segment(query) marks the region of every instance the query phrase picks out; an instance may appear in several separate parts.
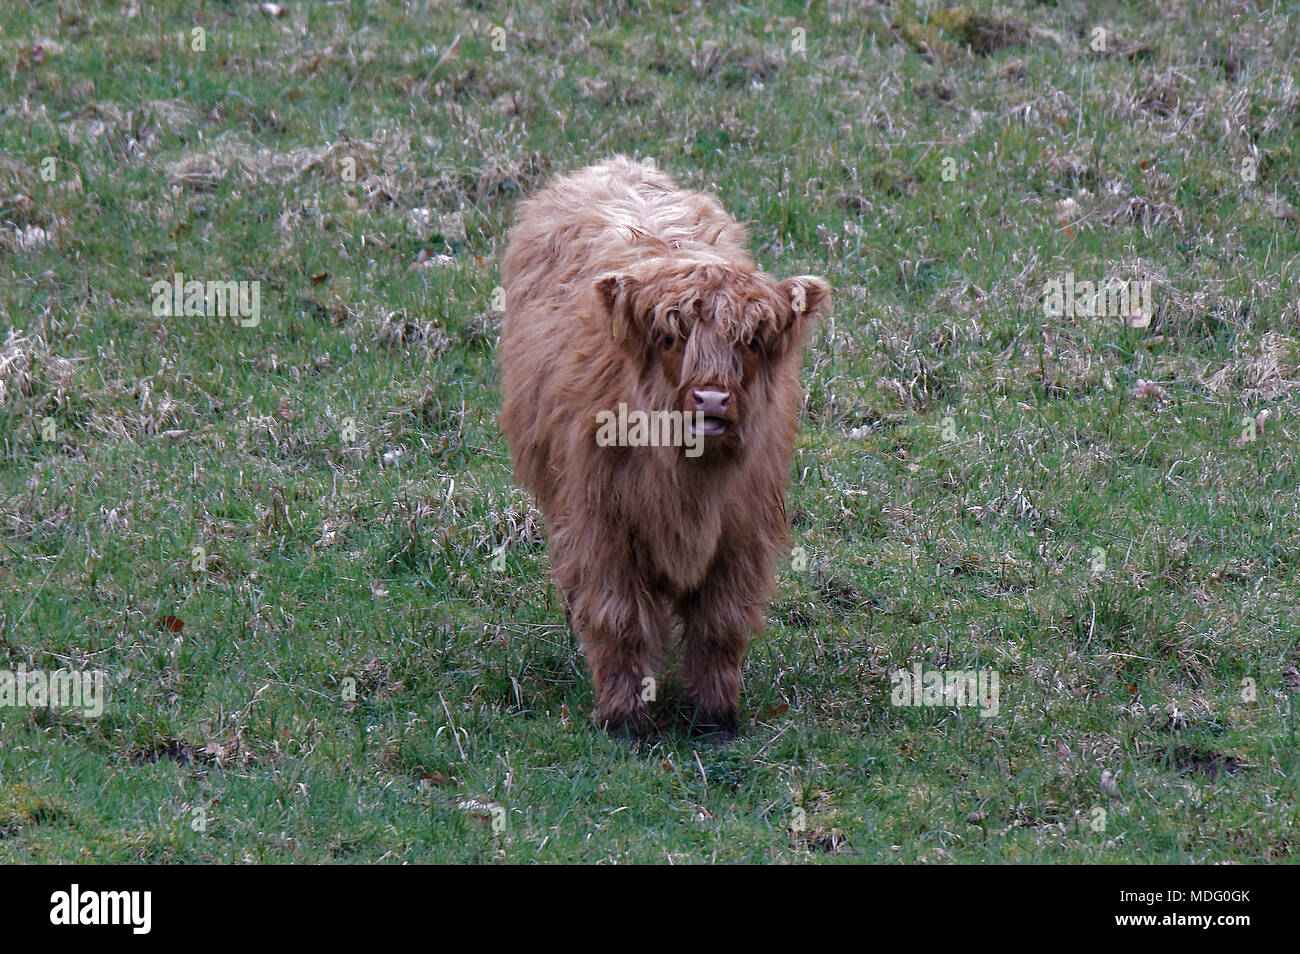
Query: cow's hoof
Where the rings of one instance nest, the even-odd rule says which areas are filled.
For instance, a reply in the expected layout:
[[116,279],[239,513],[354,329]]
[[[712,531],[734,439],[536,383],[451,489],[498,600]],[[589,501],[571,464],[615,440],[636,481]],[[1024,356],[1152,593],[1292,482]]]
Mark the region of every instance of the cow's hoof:
[[702,733],[698,738],[704,745],[723,745],[731,743],[736,738],[733,732],[721,729],[716,729]]
[[646,744],[653,744],[657,739],[654,734],[653,724],[647,719],[623,718],[604,722],[604,728],[607,734],[613,739],[637,745]]
[[697,712],[692,722],[692,732],[708,744],[725,744],[734,740],[738,727],[738,720],[735,713],[715,714]]

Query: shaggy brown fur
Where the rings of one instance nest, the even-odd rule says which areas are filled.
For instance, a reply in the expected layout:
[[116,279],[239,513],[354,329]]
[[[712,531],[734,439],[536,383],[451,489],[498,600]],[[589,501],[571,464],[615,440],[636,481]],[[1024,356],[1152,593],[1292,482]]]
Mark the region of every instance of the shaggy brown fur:
[[[596,720],[611,732],[638,736],[651,727],[642,680],[656,675],[675,631],[680,635],[683,686],[695,706],[695,725],[717,737],[729,738],[736,728],[741,668],[751,634],[760,630],[778,555],[789,542],[784,497],[796,433],[801,348],[830,289],[822,279],[806,275],[780,282],[756,269],[745,250],[746,233],[711,196],[678,189],[667,175],[623,157],[616,157],[556,181],[523,205],[504,260],[506,315],[501,336],[503,423],[518,478],[536,497],[548,529],[552,566],[593,674]],[[700,424],[704,450],[692,458],[680,447],[597,446],[598,413],[617,410],[621,402],[630,409],[696,411],[704,406],[713,418]]]

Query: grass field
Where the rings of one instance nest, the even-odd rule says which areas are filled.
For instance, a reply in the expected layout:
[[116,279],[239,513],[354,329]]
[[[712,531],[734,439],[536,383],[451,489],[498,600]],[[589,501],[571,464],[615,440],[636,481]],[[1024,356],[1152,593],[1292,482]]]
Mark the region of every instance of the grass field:
[[[0,14],[0,670],[103,670],[106,710],[0,705],[0,862],[1243,862],[1296,860],[1300,761],[1293,708],[1300,685],[1300,301],[1300,9],[1271,3],[711,3],[63,2],[7,3]],[[775,275],[821,273],[834,285],[834,313],[812,340],[789,507],[797,546],[745,668],[741,735],[733,745],[700,747],[674,724],[655,747],[628,748],[590,725],[591,682],[549,578],[539,517],[513,479],[497,420],[498,264],[517,199],[554,175],[615,152],[654,158],[683,184],[713,192],[749,227],[756,260]],[[913,666],[998,673],[999,710],[891,704],[892,672]],[[1150,281],[1150,315],[1048,315],[1045,282]],[[153,285],[181,280],[260,282],[258,315],[166,314]]]

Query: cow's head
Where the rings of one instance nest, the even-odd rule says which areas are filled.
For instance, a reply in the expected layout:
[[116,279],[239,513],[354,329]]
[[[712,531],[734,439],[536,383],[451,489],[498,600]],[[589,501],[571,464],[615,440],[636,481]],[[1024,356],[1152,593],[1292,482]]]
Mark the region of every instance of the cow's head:
[[822,278],[801,275],[781,282],[759,271],[728,264],[696,264],[687,266],[643,267],[634,273],[605,275],[595,282],[595,290],[609,334],[621,341],[637,370],[640,394],[632,397],[646,409],[683,411],[696,443],[702,441],[705,458],[741,452],[754,429],[774,425],[766,416],[786,362],[798,361],[798,353],[812,327],[813,316],[828,301],[830,288]]

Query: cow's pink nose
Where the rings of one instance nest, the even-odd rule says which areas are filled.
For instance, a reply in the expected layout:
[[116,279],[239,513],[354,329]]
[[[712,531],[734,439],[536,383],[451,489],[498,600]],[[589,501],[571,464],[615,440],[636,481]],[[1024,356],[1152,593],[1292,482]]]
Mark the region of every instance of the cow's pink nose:
[[724,417],[730,398],[729,392],[722,390],[701,389],[692,391],[695,409],[707,416]]

